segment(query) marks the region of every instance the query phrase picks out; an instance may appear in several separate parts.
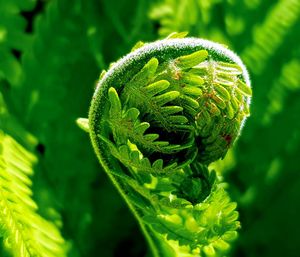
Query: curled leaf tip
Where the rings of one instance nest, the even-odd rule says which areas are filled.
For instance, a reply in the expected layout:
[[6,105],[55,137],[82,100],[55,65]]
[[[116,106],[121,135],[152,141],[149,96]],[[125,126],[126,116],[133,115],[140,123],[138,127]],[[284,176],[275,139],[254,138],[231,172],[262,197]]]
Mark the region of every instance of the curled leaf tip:
[[76,123],[80,129],[81,128],[83,131],[88,132],[89,132],[89,122],[87,118],[78,118],[76,121]]

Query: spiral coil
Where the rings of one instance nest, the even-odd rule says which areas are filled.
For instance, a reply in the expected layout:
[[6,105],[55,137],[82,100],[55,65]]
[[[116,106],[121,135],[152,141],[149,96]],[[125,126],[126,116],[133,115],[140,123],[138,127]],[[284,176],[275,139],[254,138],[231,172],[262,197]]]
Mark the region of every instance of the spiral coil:
[[91,104],[88,125],[92,143],[101,163],[136,216],[147,238],[155,256],[175,256],[186,253],[196,256],[221,256],[229,249],[229,244],[237,235],[236,230],[239,226],[236,204],[231,202],[224,188],[224,184],[220,182],[214,171],[209,171],[207,165],[223,157],[239,135],[245,120],[249,113],[250,98],[252,94],[248,74],[240,59],[233,53],[221,45],[200,39],[192,38],[178,38],[182,34],[174,34],[166,39],[146,44],[140,43],[135,46],[132,52],[112,65],[107,72],[102,73]]

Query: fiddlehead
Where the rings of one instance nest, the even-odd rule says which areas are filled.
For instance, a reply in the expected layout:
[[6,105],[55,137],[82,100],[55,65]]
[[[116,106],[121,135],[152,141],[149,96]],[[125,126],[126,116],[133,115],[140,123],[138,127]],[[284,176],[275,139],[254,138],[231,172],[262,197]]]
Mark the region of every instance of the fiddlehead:
[[180,256],[185,253],[195,256],[222,256],[229,247],[229,242],[236,237],[236,230],[239,226],[235,209],[236,205],[232,203],[214,171],[209,171],[207,165],[224,156],[239,134],[242,126],[249,113],[251,90],[247,71],[238,57],[222,46],[208,41],[194,38],[179,38],[183,35],[174,33],[166,39],[147,44],[139,43],[132,52],[112,65],[107,72],[102,73],[91,104],[88,123],[80,123],[89,130],[93,146],[101,163],[137,218],[149,242],[155,256]]

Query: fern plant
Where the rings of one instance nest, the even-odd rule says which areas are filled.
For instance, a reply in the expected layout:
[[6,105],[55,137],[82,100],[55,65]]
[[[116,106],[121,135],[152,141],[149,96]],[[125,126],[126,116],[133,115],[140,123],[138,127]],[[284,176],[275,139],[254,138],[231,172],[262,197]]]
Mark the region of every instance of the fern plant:
[[32,194],[31,187],[32,182],[30,177],[33,173],[32,167],[37,160],[36,157],[25,149],[10,136],[2,131],[0,131],[0,221],[0,237],[4,238],[4,242],[6,246],[12,253],[14,257],[31,257],[33,256],[48,257],[66,256],[66,252],[65,243],[59,232],[55,226],[38,215],[36,203],[31,198]]
[[[299,236],[296,227],[300,227],[299,212],[300,208],[299,195],[300,178],[298,159],[300,148],[300,121],[299,117],[300,77],[300,48],[297,40],[300,34],[300,2],[296,0],[245,0],[241,1],[227,0],[132,0],[128,1],[112,0],[69,1],[63,0],[44,1],[40,0],[0,0],[0,129],[3,133],[0,155],[2,161],[0,182],[5,182],[5,187],[1,192],[8,192],[11,200],[16,190],[13,183],[6,183],[7,173],[16,162],[15,158],[8,157],[7,152],[15,152],[23,161],[28,159],[28,152],[34,156],[28,163],[33,176],[27,174],[32,192],[31,198],[38,207],[35,212],[57,225],[68,244],[68,256],[75,257],[100,255],[104,257],[129,256],[145,256],[144,240],[140,237],[135,223],[121,198],[111,186],[107,177],[103,175],[85,135],[75,127],[74,118],[85,115],[98,71],[106,67],[108,63],[128,52],[132,44],[138,40],[153,41],[159,36],[164,37],[173,31],[189,31],[190,35],[207,39],[227,45],[239,55],[251,73],[255,94],[249,119],[241,137],[235,147],[230,148],[224,159],[209,164],[209,174],[213,168],[224,176],[222,180],[218,173],[217,180],[228,182],[226,190],[232,200],[237,202],[243,229],[239,231],[239,240],[234,243],[230,256],[295,257],[299,255]],[[181,150],[175,138],[178,133],[170,132],[170,141],[165,132],[154,141],[166,141],[176,146],[176,154],[168,153],[171,149],[144,140],[143,135],[160,133],[158,125],[142,117],[142,107],[138,105],[139,114],[137,118],[122,114],[121,120],[132,119],[138,123],[149,122],[150,127],[143,133],[131,130],[112,131],[110,139],[114,153],[123,169],[119,176],[133,162],[121,156],[121,149],[114,144],[113,135],[126,135],[141,143],[137,147],[144,155],[137,159],[136,170],[148,159],[152,165],[158,158],[171,165],[171,156],[177,159],[177,166],[181,166],[181,153],[194,147],[186,137]],[[14,248],[15,256],[21,247],[10,247],[12,227],[3,226],[0,250],[0,257],[10,257]],[[197,188],[197,182],[190,184],[187,178],[180,188],[175,184],[174,194],[180,198],[189,197],[190,203],[207,199],[189,191],[188,188]],[[161,222],[139,210],[145,227],[159,227]],[[35,229],[26,229],[27,244],[34,239]],[[184,253],[185,247],[171,244],[172,251]],[[124,108],[121,87],[113,85]],[[188,165],[193,171],[202,170],[192,163]],[[159,113],[155,109],[149,114],[159,117]],[[176,167],[170,166],[166,172],[171,173]],[[144,173],[157,172],[148,167]],[[166,237],[168,233],[162,229],[159,233]],[[162,115],[168,122],[172,122],[172,118]],[[208,166],[204,157],[200,165]],[[9,147],[9,139],[14,142],[14,147]],[[152,241],[160,246],[154,235]],[[166,239],[166,245],[175,241]],[[179,102],[180,95],[172,102]],[[147,150],[141,147],[146,142]],[[162,169],[158,166],[159,176]]]
[[92,100],[88,119],[78,119],[79,125],[89,132],[94,149],[101,164],[135,216],[148,242],[154,256],[223,256],[228,250],[231,242],[236,238],[239,226],[236,204],[230,201],[225,189],[225,185],[214,171],[208,168],[209,164],[223,157],[239,135],[246,118],[249,114],[251,91],[248,74],[240,59],[232,52],[221,45],[205,40],[193,38],[184,38],[187,33],[173,33],[165,39],[151,43],[137,43],[131,53],[111,65],[108,71],[103,71]]

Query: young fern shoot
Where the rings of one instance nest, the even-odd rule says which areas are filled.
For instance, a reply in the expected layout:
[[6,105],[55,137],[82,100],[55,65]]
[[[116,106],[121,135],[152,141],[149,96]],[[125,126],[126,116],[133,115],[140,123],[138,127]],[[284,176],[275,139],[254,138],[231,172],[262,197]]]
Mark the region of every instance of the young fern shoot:
[[168,38],[151,43],[138,43],[129,54],[110,66],[108,71],[102,73],[92,100],[88,120],[79,119],[81,126],[90,133],[92,144],[101,164],[123,197],[137,219],[155,257],[178,256],[224,256],[230,247],[230,242],[236,238],[239,225],[236,204],[230,201],[229,197],[215,172],[208,169],[209,164],[225,156],[227,151],[239,135],[246,118],[249,114],[249,105],[252,92],[247,71],[238,56],[223,46],[206,40],[194,38],[183,38],[185,33],[173,33]]

